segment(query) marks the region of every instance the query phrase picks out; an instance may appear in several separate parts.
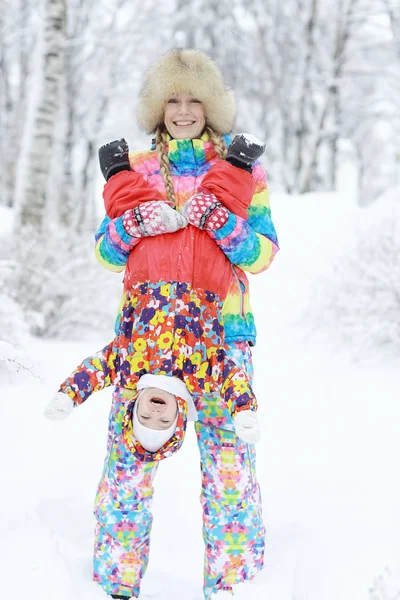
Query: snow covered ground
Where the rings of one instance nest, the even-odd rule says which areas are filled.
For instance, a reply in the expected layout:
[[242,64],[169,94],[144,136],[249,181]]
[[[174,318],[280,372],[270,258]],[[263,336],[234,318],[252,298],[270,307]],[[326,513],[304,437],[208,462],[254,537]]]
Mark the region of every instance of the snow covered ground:
[[[368,593],[375,580],[387,568],[398,574],[400,559],[400,485],[398,471],[400,444],[399,364],[374,361],[353,363],[343,350],[336,354],[330,345],[303,335],[308,329],[305,312],[313,279],[325,266],[328,255],[336,251],[343,221],[353,219],[355,208],[337,196],[311,196],[301,199],[274,197],[274,215],[282,249],[269,273],[251,279],[253,301],[258,325],[259,342],[254,351],[256,374],[255,387],[259,398],[263,437],[258,447],[258,473],[262,490],[267,534],[266,568],[253,583],[239,586],[234,598],[247,600],[395,600],[400,587],[373,597]],[[82,342],[30,341],[29,352],[38,362],[44,382],[15,375],[15,383],[0,383],[0,444],[2,460],[2,481],[0,497],[0,544],[1,599],[26,597],[30,600],[101,600],[105,594],[90,580],[93,525],[92,506],[104,455],[110,394],[109,390],[96,395],[65,422],[51,423],[42,418],[43,407],[57,389],[59,383],[82,358],[107,342],[104,338]],[[141,596],[143,600],[202,600],[202,548],[198,452],[191,430],[180,453],[162,463],[157,477],[151,557]]]

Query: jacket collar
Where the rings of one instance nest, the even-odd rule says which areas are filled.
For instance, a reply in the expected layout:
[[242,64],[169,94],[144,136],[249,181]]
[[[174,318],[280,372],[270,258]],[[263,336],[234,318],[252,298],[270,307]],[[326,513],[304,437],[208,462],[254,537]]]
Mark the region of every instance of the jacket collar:
[[171,166],[176,168],[179,171],[189,171],[198,169],[215,157],[217,153],[209,138],[208,134],[204,133],[200,138],[188,139],[176,139],[170,138],[168,144],[168,156]]
[[[205,163],[209,162],[216,157],[217,153],[209,137],[208,133],[205,132],[201,137],[192,139],[188,138],[182,139],[174,139],[169,136],[168,143],[168,156],[171,166],[180,172],[196,170],[202,167]],[[230,139],[230,135],[224,135],[225,140],[229,145]]]

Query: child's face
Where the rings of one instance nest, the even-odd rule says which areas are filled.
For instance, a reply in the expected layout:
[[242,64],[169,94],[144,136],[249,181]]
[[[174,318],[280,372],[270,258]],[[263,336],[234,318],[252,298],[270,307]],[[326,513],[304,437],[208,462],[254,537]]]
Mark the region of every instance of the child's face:
[[176,399],[174,395],[163,390],[154,387],[145,389],[138,398],[137,415],[140,424],[151,429],[162,430],[168,429],[173,423],[176,417],[178,408]]

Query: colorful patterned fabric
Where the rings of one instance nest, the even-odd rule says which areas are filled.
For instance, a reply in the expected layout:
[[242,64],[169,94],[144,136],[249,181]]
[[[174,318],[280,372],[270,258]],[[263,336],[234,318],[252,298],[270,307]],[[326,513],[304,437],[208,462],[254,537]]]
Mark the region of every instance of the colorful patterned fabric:
[[[268,268],[278,248],[276,234],[271,218],[265,172],[259,163],[253,169],[253,177],[255,192],[247,212],[247,220],[231,212],[225,225],[219,230],[209,234],[232,264],[235,274],[231,282],[222,310],[223,314],[226,341],[248,341],[254,345],[256,338],[256,331],[248,297],[248,282],[244,271],[258,273]],[[213,165],[220,160],[206,133],[201,139],[187,140],[170,140],[168,152],[176,197],[176,208],[182,207],[201,185],[204,177]],[[96,234],[96,255],[100,263],[110,270],[121,271],[125,268],[127,261],[137,260],[135,253],[132,249],[137,243],[137,238],[132,239],[124,230],[121,217],[110,219],[106,216]],[[157,198],[166,199],[165,185],[161,175],[156,150],[131,154],[131,165],[134,170],[141,174],[154,189]]]
[[229,215],[229,211],[219,202],[214,194],[203,192],[205,191],[200,191],[190,198],[183,208],[182,213],[187,219],[189,223],[200,229],[204,229],[208,231],[219,229],[227,222]]
[[254,445],[242,443],[233,432],[204,425],[196,421],[195,426],[201,461],[202,484],[201,501],[203,512],[203,537],[205,545],[204,593],[206,600],[219,589],[231,590],[234,585],[253,578],[263,567],[264,555],[265,533],[262,517],[260,492],[255,473],[255,454]]
[[[146,373],[178,377],[184,381],[198,409],[213,412],[207,405],[208,396],[218,397],[232,415],[242,410],[256,410],[257,406],[247,373],[228,358],[224,343],[221,313],[221,303],[215,295],[203,290],[195,290],[183,283],[166,282],[157,284],[143,283],[133,287],[122,310],[117,335],[113,342],[95,355],[84,360],[67,380],[61,384],[60,391],[68,394],[76,404],[81,404],[94,392],[114,384],[134,391],[139,378]],[[212,418],[214,425],[223,426],[227,416],[217,407],[220,412],[220,418],[214,413]]]
[[[260,493],[255,472],[255,447],[240,441],[231,430],[232,422],[229,414],[224,429],[205,423],[201,412],[195,429],[200,450],[202,481],[203,534],[205,545],[204,580],[204,596],[206,600],[219,589],[231,589],[234,585],[254,577],[263,565],[265,531],[262,519]],[[117,387],[114,393],[110,415],[106,459],[95,502],[95,514],[96,520],[94,558],[94,580],[99,583],[107,594],[116,594],[139,597],[140,585],[148,563],[152,520],[151,506],[154,492],[153,484],[159,461],[142,461],[126,449],[123,436],[124,424],[134,392]],[[251,354],[248,349],[238,344],[228,349],[229,357],[251,373]],[[221,401],[216,397],[213,404],[218,405]]]

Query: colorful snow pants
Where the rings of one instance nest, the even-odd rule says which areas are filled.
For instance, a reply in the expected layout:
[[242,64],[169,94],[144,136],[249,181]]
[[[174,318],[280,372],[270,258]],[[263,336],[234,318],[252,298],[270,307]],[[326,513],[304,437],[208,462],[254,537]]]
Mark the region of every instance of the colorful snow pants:
[[[230,589],[236,584],[251,578],[263,567],[265,529],[262,521],[260,493],[255,471],[255,447],[239,440],[232,430],[232,423],[228,408],[221,408],[221,399],[215,399],[214,408],[205,402],[204,414],[199,411],[199,420],[195,425],[201,460],[202,485],[201,500],[203,511],[203,536],[205,544],[204,583],[204,595],[206,600],[218,589]],[[151,505],[153,496],[153,482],[158,466],[158,462],[141,462],[121,444],[120,437],[124,408],[133,391],[117,388],[114,394],[109,424],[108,450],[95,504],[96,525],[94,555],[94,579],[102,586],[106,593],[139,597],[140,584],[148,563],[150,536],[152,525]],[[235,363],[241,357],[242,365],[251,376],[250,352],[246,355],[238,345],[231,353]],[[217,423],[221,423],[222,412],[226,417],[224,426],[212,426],[213,416],[217,416]]]

